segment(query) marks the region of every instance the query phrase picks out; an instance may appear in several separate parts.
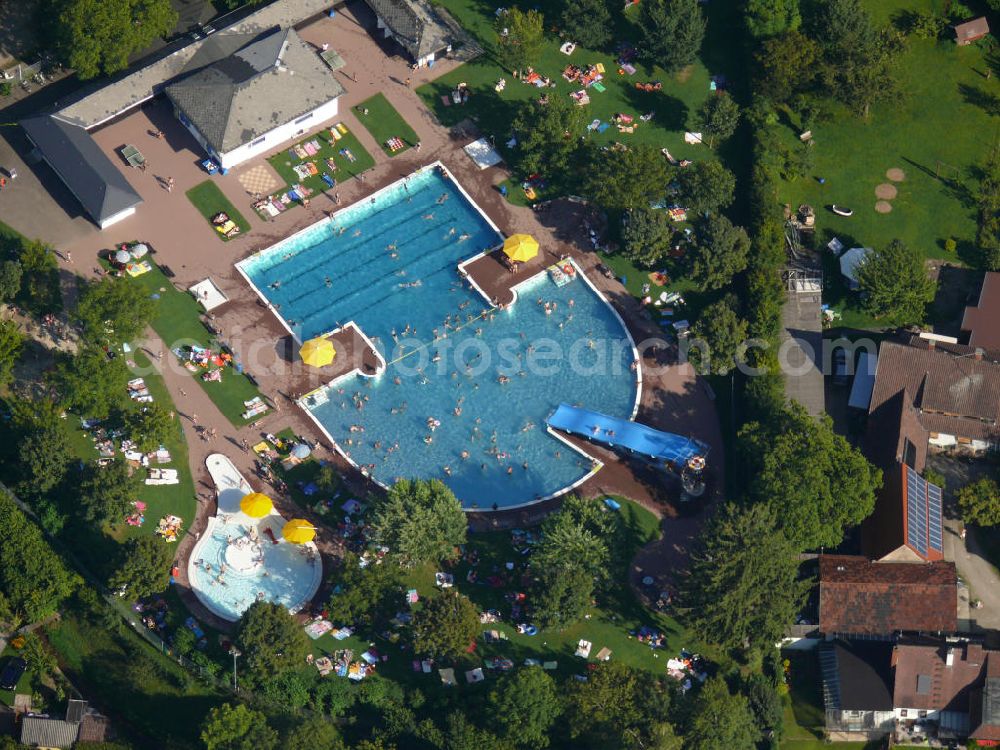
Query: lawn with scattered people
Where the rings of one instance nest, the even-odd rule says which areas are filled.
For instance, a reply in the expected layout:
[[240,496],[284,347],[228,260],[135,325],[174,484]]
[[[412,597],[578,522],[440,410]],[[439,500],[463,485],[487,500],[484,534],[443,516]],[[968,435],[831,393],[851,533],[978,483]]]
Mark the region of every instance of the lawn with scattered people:
[[[992,65],[982,44],[959,47],[946,35],[939,41],[910,38],[899,68],[901,96],[873,107],[868,122],[839,109],[829,121],[820,120],[812,126],[814,165],[806,176],[782,182],[778,202],[796,207],[806,202],[816,209],[816,246],[822,248],[835,236],[846,246],[883,247],[895,238],[920,251],[925,257],[975,265],[978,261],[974,243],[976,231],[975,170],[984,161],[995,138],[994,104],[1000,94],[1000,80],[986,75]],[[878,326],[858,309],[857,299],[841,281],[838,265],[831,258],[824,268],[827,278],[824,300],[844,313],[843,326]],[[888,23],[901,9],[938,11],[937,4],[927,0],[915,3],[865,1],[877,23]],[[782,112],[786,145],[802,149],[797,137],[803,128],[798,116],[788,111]],[[852,208],[855,215],[841,218],[829,209],[832,204]],[[945,250],[947,239],[955,239],[956,253]]]
[[[224,341],[207,329],[201,317],[202,311],[199,303],[190,293],[178,290],[158,265],[154,264],[151,271],[130,280],[130,283],[140,284],[155,297],[156,305],[151,325],[167,347],[172,349],[189,347],[193,345],[209,349],[218,354],[224,347]],[[209,368],[200,368],[192,374],[195,381],[202,387],[226,418],[234,425],[241,426],[255,420],[259,415],[247,419],[242,416],[246,409],[245,403],[262,395],[245,373],[238,372],[235,367],[223,367],[221,381],[206,382],[201,376]]]
[[[362,145],[353,132],[341,123],[315,133],[270,157],[268,161],[286,183],[286,187],[271,194],[279,199],[297,184],[312,192],[305,198],[316,197],[347,179],[356,177],[374,166],[374,159]],[[300,205],[302,201],[293,199],[288,205]],[[325,175],[333,184],[325,182]]]
[[[371,134],[387,155],[392,156],[402,153],[417,144],[418,138],[416,133],[381,92],[355,106],[355,113],[359,121]],[[391,139],[397,139],[401,142],[394,147],[389,143]]]
[[224,242],[250,230],[250,224],[223,193],[213,180],[209,179],[188,190],[186,194],[188,198],[201,214],[205,218],[217,228],[226,227],[213,219],[223,212],[239,231],[226,233],[222,231],[215,232]]

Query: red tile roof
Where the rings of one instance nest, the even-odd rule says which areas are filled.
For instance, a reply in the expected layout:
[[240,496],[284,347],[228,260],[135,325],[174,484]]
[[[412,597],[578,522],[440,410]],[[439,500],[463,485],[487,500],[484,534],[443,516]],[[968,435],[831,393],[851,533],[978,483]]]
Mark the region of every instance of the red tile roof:
[[957,577],[954,564],[949,562],[913,563],[873,562],[862,556],[821,555],[819,559],[820,629],[823,633],[882,635],[890,635],[897,632],[955,632],[957,628]]
[[[894,683],[893,705],[897,707],[933,711],[944,710],[965,713],[970,710],[972,693],[982,682],[987,661],[991,652],[986,652],[979,644],[957,644],[953,646],[944,643],[932,645],[901,644],[896,646],[893,653]],[[952,666],[947,665],[949,650],[952,654]],[[998,654],[993,653],[992,661],[997,661]]]
[[956,36],[956,41],[960,44],[967,44],[979,38],[984,36],[990,32],[988,23],[986,17],[980,17],[969,21],[954,25],[954,29]]
[[977,306],[969,306],[965,308],[961,330],[970,332],[969,345],[991,350],[1000,350],[1000,273],[990,272],[985,274]]

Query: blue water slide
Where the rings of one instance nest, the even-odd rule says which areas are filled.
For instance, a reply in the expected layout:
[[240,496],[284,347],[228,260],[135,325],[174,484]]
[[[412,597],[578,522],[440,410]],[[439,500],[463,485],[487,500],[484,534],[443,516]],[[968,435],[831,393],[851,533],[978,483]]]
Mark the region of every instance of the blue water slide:
[[705,457],[709,451],[709,446],[695,439],[661,431],[635,422],[576,407],[562,403],[545,422],[551,428],[585,438],[593,442],[616,448],[625,448],[644,456],[682,466],[696,456]]

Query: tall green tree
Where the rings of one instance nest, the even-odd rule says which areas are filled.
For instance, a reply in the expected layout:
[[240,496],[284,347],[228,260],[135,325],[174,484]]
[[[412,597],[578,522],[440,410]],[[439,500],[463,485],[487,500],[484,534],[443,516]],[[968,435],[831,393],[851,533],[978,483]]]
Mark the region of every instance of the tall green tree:
[[134,340],[144,329],[153,314],[153,301],[140,286],[128,283],[128,279],[107,277],[100,281],[89,283],[81,294],[76,314],[83,328],[84,337],[90,342],[101,343],[111,342],[118,343]]
[[731,284],[735,275],[746,269],[749,260],[750,240],[745,230],[732,224],[728,218],[718,213],[713,213],[698,222],[696,238],[690,254],[690,278],[702,290],[715,290],[725,288]]
[[261,684],[287,671],[301,669],[305,663],[305,658],[310,651],[310,644],[303,630],[286,608],[279,604],[256,600],[241,616],[236,629],[235,641],[242,653],[247,676],[253,684]]
[[981,526],[994,526],[1000,523],[1000,487],[995,480],[988,478],[983,478],[962,488],[957,494],[958,507],[963,519],[966,523]]
[[337,572],[332,579],[335,589],[328,604],[331,619],[345,624],[369,626],[385,617],[391,617],[399,603],[402,592],[399,566],[373,563],[361,568],[358,556],[348,551],[342,558]]
[[125,422],[130,437],[136,444],[140,451],[151,452],[156,450],[169,439],[170,435],[176,428],[171,412],[162,405],[155,403],[147,403],[125,412]]
[[66,475],[70,451],[68,438],[60,417],[60,410],[48,400],[29,401],[19,400],[12,403],[13,421],[18,438],[17,442],[18,474],[18,492],[23,497],[36,499],[44,495],[61,482]]
[[22,350],[24,339],[16,323],[9,321],[0,321],[0,385],[9,384],[13,376],[13,371]]
[[106,466],[90,465],[80,484],[79,493],[79,501],[87,520],[100,524],[120,525],[133,510],[132,504],[141,485],[141,480],[138,474],[133,474],[127,462],[118,457]]
[[263,713],[249,708],[243,704],[226,704],[211,710],[202,725],[200,738],[206,750],[273,750],[278,747],[278,734],[268,723]]
[[110,358],[99,347],[85,345],[74,355],[61,357],[48,377],[48,382],[55,388],[62,406],[88,418],[105,419],[115,410],[124,406],[126,399],[124,385],[128,381],[129,373],[123,357]]
[[565,0],[560,17],[561,31],[564,37],[590,49],[599,49],[605,46],[611,38],[612,27],[611,22],[611,14],[606,0]]
[[818,75],[817,63],[822,53],[820,46],[815,40],[797,30],[792,30],[775,37],[767,39],[759,48],[755,56],[756,67],[755,90],[779,104],[789,102],[798,94],[812,87]]
[[757,503],[748,507],[725,506],[714,514],[704,534],[700,549],[694,556],[683,599],[693,628],[702,639],[735,650],[758,653],[777,642],[801,605],[807,586],[798,580],[798,551],[780,529],[776,512],[771,503]]
[[633,262],[644,267],[653,267],[668,258],[673,242],[675,231],[674,223],[666,211],[654,209],[647,206],[631,209],[623,223],[623,252]]
[[499,736],[518,747],[533,748],[546,748],[549,744],[549,731],[562,711],[562,704],[554,680],[538,666],[517,670],[504,676],[489,696],[488,703],[495,730]]
[[700,346],[692,346],[687,355],[701,372],[727,375],[735,366],[742,347],[748,339],[748,323],[740,317],[737,311],[738,301],[734,295],[729,295],[706,307],[701,313],[692,329],[693,340],[704,343],[704,348]]
[[669,72],[674,73],[696,61],[705,34],[706,22],[697,0],[647,0],[640,5],[640,54],[651,63],[659,65]]
[[747,0],[744,12],[744,17],[749,33],[756,39],[766,39],[788,31],[794,31],[801,25],[801,18],[798,0]]
[[58,266],[53,249],[42,241],[25,239],[21,242],[18,259],[22,272],[20,288],[16,298],[23,307],[38,315],[55,312],[61,309],[61,296],[59,292]]
[[900,325],[923,322],[926,305],[934,299],[935,284],[928,276],[920,253],[898,240],[893,240],[883,248],[869,252],[864,261],[857,269],[856,274],[859,286],[866,293],[863,303],[866,310],[878,319]]
[[35,622],[57,611],[65,599],[72,594],[79,582],[78,577],[68,569],[44,539],[39,529],[22,513],[10,495],[0,492],[0,589],[10,610],[23,622]]
[[535,618],[543,628],[563,628],[580,621],[591,606],[595,587],[594,577],[580,568],[533,568],[534,576],[533,597]]
[[399,480],[374,507],[373,528],[375,539],[388,547],[393,555],[405,566],[455,558],[457,547],[465,543],[468,523],[460,504],[450,489],[439,480]]
[[638,144],[628,148],[594,149],[588,161],[591,166],[584,180],[584,188],[597,203],[606,209],[615,212],[645,207],[663,200],[673,172],[660,151],[648,144]]
[[20,263],[16,260],[7,260],[0,263],[0,301],[10,301],[16,297],[21,287],[22,275],[22,269]]
[[698,110],[697,119],[697,125],[701,130],[708,146],[713,149],[717,142],[723,142],[732,136],[738,126],[741,114],[741,109],[734,99],[725,92],[720,92],[717,96],[709,97]]
[[516,150],[516,164],[519,172],[524,176],[536,173],[553,176],[572,172],[571,166],[580,153],[580,134],[584,131],[586,114],[583,109],[575,105],[567,96],[550,96],[546,104],[542,104],[535,98],[521,104],[512,126],[519,140]]
[[608,748],[619,748],[625,750],[644,750],[648,748],[659,750],[680,750],[682,743],[668,720],[671,706],[670,691],[663,679],[652,674],[633,669],[620,662],[613,661],[597,665],[589,674],[586,682],[571,681],[564,690],[566,700],[565,731],[573,741],[573,747],[597,750]]
[[81,79],[93,78],[101,74],[109,75],[126,68],[131,55],[148,47],[157,39],[171,34],[179,18],[168,0],[63,0],[55,5],[60,9],[52,20],[56,22],[55,31],[64,62],[75,70]]
[[412,632],[414,652],[418,654],[446,659],[457,659],[476,637],[480,629],[478,608],[465,596],[453,590],[447,590],[425,600],[422,607],[414,614],[411,628]]
[[723,677],[718,676],[709,679],[700,691],[685,737],[685,748],[691,750],[730,750],[734,748],[753,748],[760,737],[746,697],[738,693],[731,693]]
[[609,553],[604,541],[566,514],[556,514],[545,524],[542,537],[535,547],[531,564],[533,569],[578,568],[593,577],[605,574]]
[[495,23],[495,43],[499,58],[504,67],[511,71],[521,71],[538,63],[542,54],[544,31],[543,15],[536,10],[523,11],[515,7],[505,9],[497,15]]
[[680,197],[684,205],[693,213],[710,213],[727,207],[732,203],[735,190],[735,176],[719,162],[714,160],[696,162],[678,172],[678,181],[680,185]]
[[312,750],[342,750],[344,746],[339,731],[334,723],[322,717],[313,717],[297,722],[285,736],[281,747],[288,748],[308,748]]
[[475,725],[460,711],[456,710],[446,716],[444,735],[438,747],[442,750],[509,750],[510,746],[490,732]]
[[173,557],[173,551],[169,545],[157,536],[147,534],[129,539],[124,546],[118,566],[109,579],[109,587],[114,590],[121,590],[134,600],[144,598],[164,591],[169,583],[170,567]]
[[881,471],[870,464],[864,456],[843,437],[835,433],[829,417],[813,418],[798,403],[794,403],[774,416],[767,424],[751,421],[739,432],[738,440],[746,477],[752,477],[748,494],[753,502],[770,503],[781,509],[779,523],[795,549],[800,551],[836,546],[842,541],[845,529],[858,524],[873,511],[876,491],[881,485]]

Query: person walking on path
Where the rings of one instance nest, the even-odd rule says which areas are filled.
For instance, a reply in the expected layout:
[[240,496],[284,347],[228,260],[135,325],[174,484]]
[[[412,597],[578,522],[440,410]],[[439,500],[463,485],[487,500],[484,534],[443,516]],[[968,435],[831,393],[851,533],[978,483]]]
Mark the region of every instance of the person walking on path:
[[241,439],[241,446],[244,453],[247,454],[249,453],[250,447],[248,442],[245,437]]
[[172,177],[168,177],[167,182],[167,191],[172,193],[172,189],[174,185],[174,178]]
[[405,85],[408,89],[411,85],[411,79],[412,78],[408,77],[405,80],[404,86]]
[[197,425],[198,421],[196,413],[192,413],[190,417],[192,424]]

